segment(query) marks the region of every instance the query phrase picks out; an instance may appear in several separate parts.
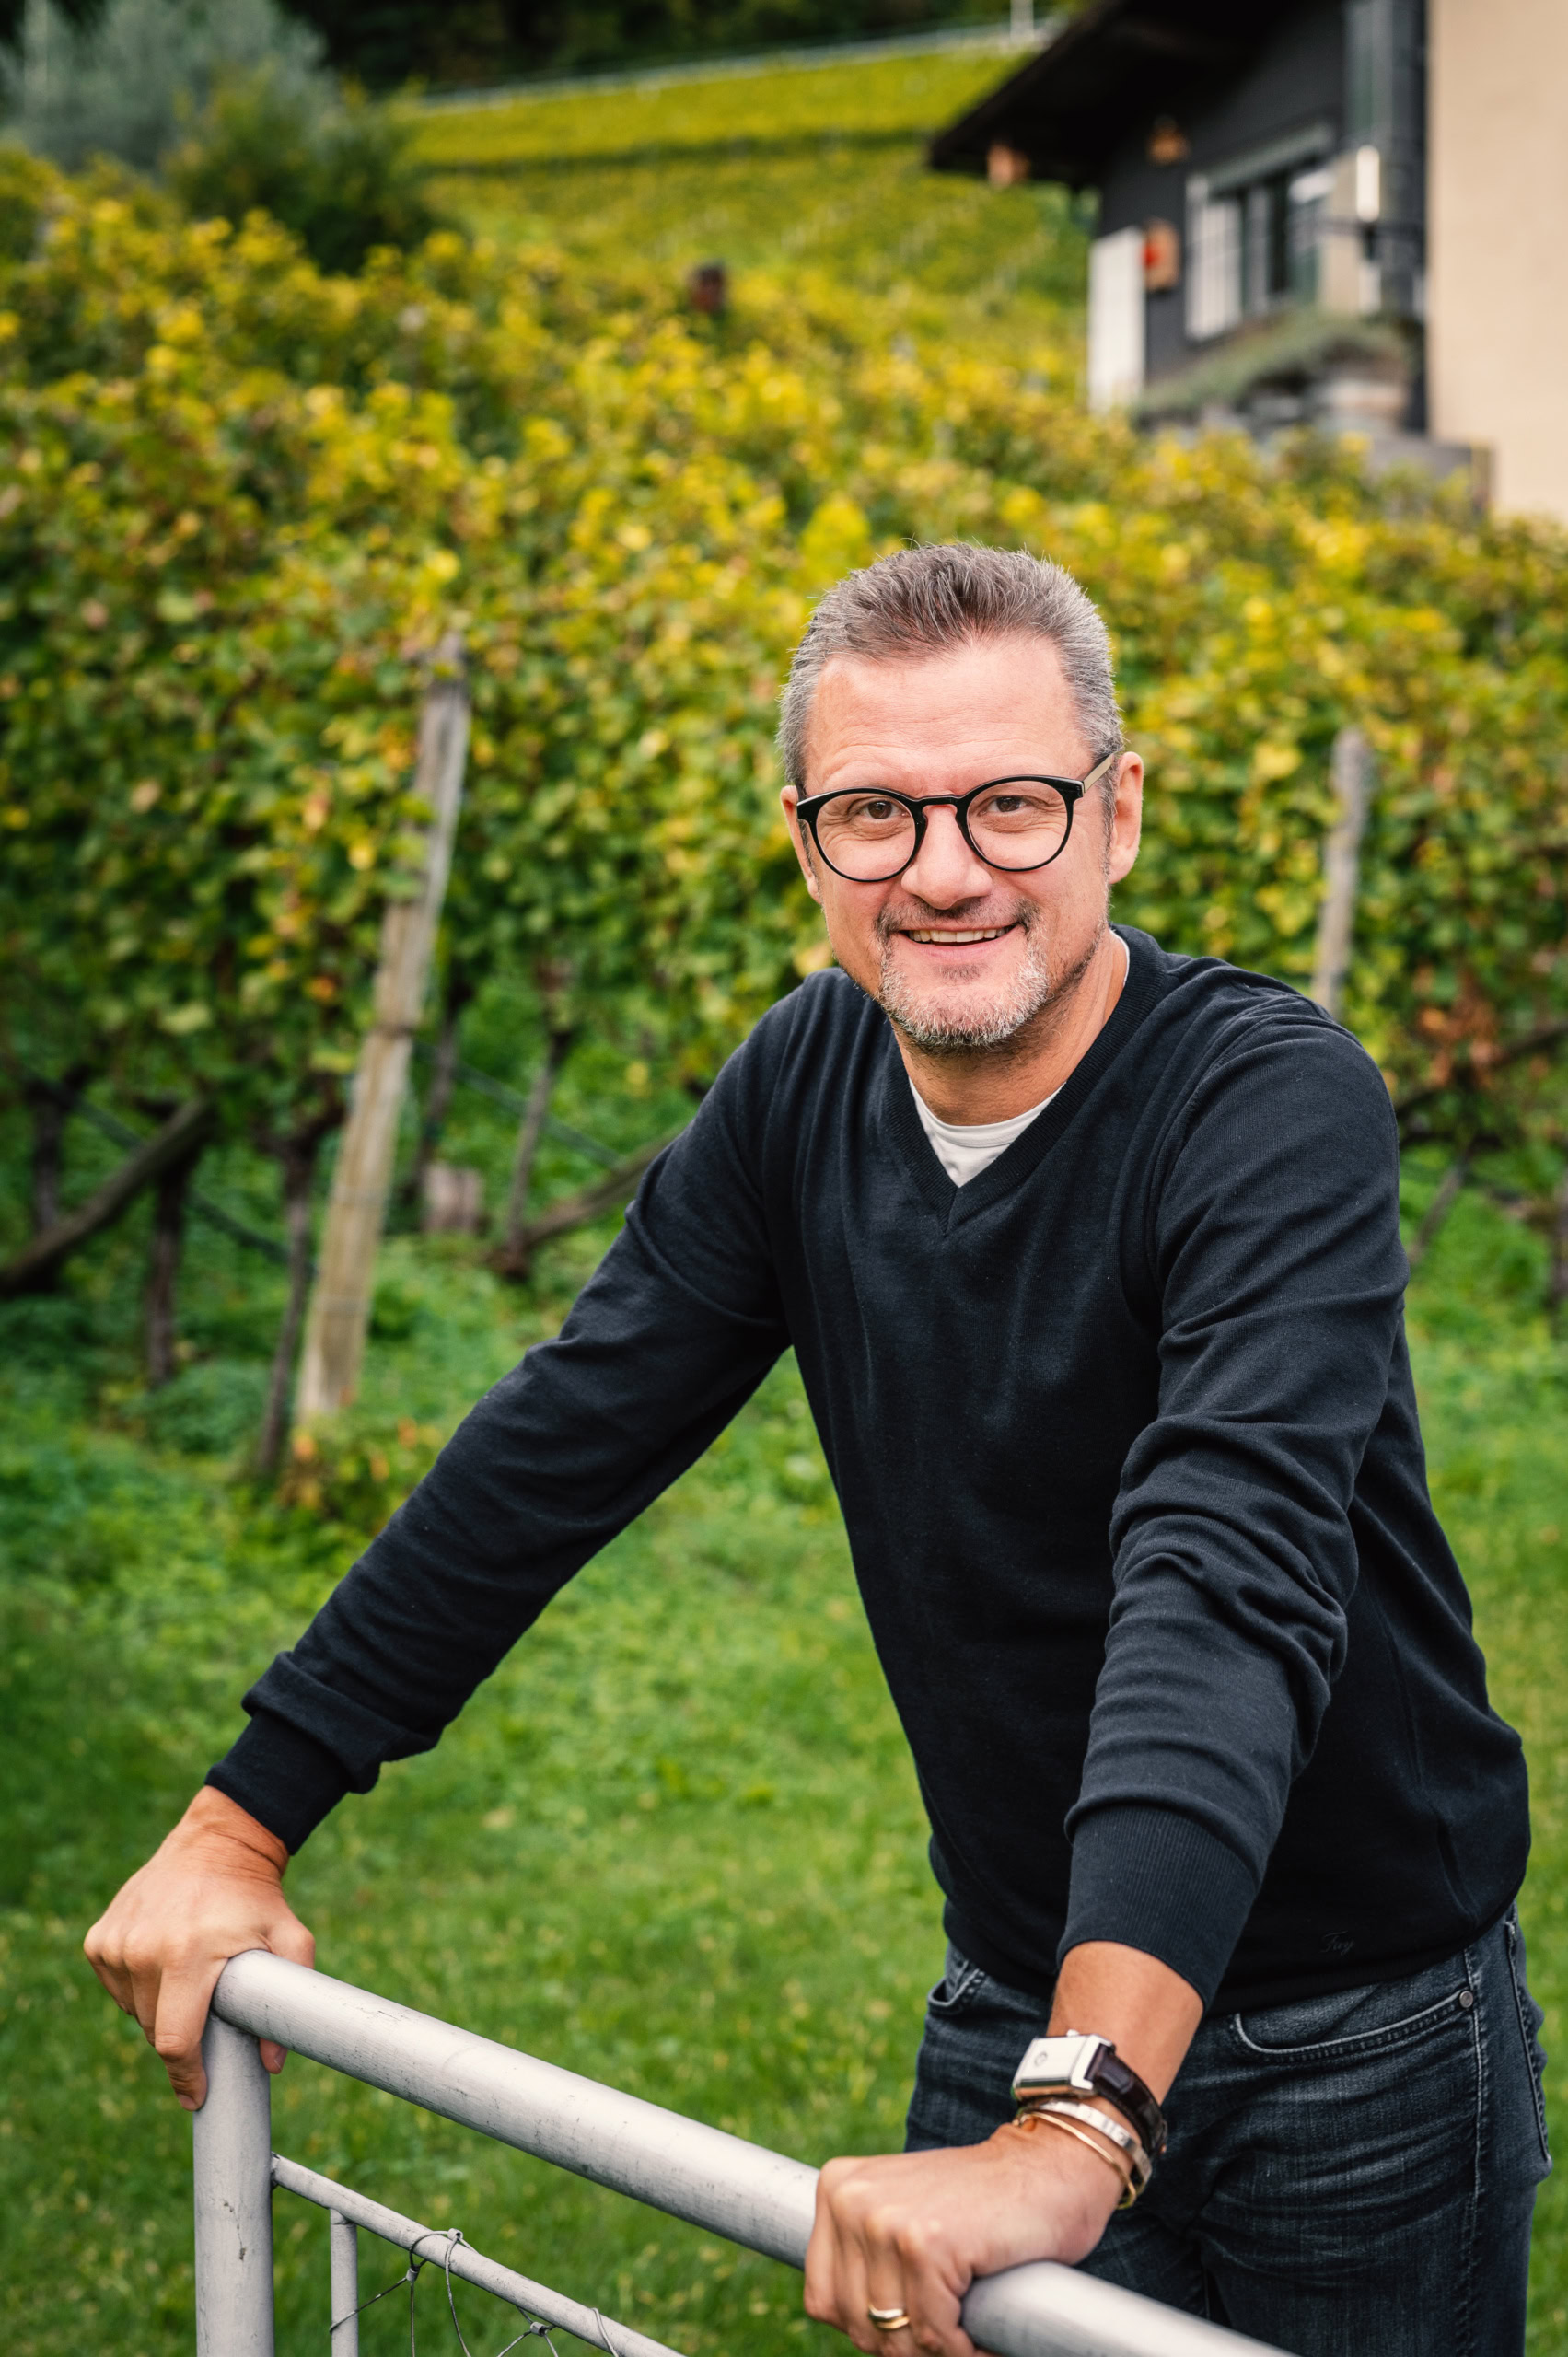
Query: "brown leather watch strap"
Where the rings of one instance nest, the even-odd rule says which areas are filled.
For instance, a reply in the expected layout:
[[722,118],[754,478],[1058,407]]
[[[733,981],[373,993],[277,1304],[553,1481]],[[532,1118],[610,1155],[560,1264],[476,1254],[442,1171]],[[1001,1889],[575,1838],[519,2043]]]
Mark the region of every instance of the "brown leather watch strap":
[[1151,2161],[1158,2159],[1167,2147],[1168,2126],[1160,2106],[1144,2080],[1122,2059],[1109,2043],[1095,2061],[1089,2074],[1096,2090],[1117,2103],[1132,2120]]

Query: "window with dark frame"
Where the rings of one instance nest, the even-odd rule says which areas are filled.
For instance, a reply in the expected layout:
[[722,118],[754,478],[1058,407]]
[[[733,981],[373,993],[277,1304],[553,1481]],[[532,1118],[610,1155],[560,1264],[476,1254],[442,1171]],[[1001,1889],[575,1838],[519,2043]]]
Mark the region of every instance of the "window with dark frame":
[[1318,254],[1331,172],[1328,162],[1332,133],[1324,125],[1303,137],[1297,134],[1189,182],[1187,332],[1192,342],[1209,341],[1247,319],[1318,298]]

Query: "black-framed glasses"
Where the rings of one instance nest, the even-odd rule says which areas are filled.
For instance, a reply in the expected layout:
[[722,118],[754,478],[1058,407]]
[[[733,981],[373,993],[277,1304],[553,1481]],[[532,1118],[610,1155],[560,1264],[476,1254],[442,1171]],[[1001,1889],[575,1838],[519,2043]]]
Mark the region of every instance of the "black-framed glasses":
[[1030,872],[1051,864],[1067,847],[1075,805],[1120,757],[1109,752],[1082,779],[1040,775],[1012,776],[987,782],[960,795],[912,796],[890,787],[860,787],[806,797],[796,804],[796,817],[809,832],[827,865],[848,881],[884,881],[900,876],[922,849],[932,808],[951,807],[966,843],[981,862],[1003,872]]

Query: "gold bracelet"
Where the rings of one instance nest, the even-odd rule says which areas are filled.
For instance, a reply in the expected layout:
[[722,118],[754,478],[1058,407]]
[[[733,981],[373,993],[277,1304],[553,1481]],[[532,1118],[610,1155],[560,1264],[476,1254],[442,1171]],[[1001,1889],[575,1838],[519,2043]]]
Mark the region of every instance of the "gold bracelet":
[[1058,2114],[1040,2110],[1030,2110],[1020,2113],[1015,2124],[1027,2129],[1035,2120],[1055,2127],[1079,2142],[1097,2156],[1116,2177],[1122,2189],[1121,2198],[1117,2204],[1118,2209],[1130,2208],[1138,2197],[1130,2177],[1117,2159],[1087,2131]]
[[1153,2172],[1147,2153],[1136,2134],[1102,2110],[1067,2096],[1051,2094],[1028,2098],[1021,2108],[1075,2120],[1092,2130],[1124,2154],[1128,2160],[1134,2187],[1140,2194],[1145,2188]]

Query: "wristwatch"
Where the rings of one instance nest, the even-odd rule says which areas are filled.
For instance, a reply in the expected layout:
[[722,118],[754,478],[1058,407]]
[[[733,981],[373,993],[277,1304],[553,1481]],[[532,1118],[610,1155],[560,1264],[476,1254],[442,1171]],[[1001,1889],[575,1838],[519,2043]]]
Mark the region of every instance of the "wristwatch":
[[1033,2040],[1016,2068],[1012,2091],[1016,2102],[1021,2105],[1052,2096],[1074,2098],[1096,2095],[1115,2104],[1133,2124],[1151,2163],[1161,2155],[1167,2143],[1167,2123],[1149,2086],[1118,2055],[1113,2043],[1096,2035],[1071,2031]]

